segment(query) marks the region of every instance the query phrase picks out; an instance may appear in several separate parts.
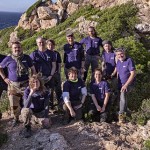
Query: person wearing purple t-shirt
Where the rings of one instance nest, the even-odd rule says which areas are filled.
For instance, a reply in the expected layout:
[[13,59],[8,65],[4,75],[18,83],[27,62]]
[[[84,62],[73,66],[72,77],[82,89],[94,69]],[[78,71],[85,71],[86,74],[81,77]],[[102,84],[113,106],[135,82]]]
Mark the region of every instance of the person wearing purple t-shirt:
[[[44,38],[40,37],[39,36],[36,40],[37,46],[38,46],[38,50],[33,51],[30,55],[30,56],[33,61],[33,63],[37,72],[37,73],[41,73],[44,81],[45,83],[46,88],[50,90],[51,92],[51,90],[54,86],[54,84],[52,78],[54,75],[56,68],[56,59],[55,54],[54,52],[47,49],[46,46],[46,40]],[[50,98],[50,103],[52,104],[52,98]],[[50,106],[52,107],[54,106]]]
[[[58,103],[60,102],[60,99],[62,95],[61,84],[61,61],[62,63],[61,57],[59,52],[55,50],[55,41],[50,39],[51,40],[47,40],[46,42],[48,50],[53,51],[55,53],[56,61],[56,70],[52,79],[54,82],[54,88],[53,86],[51,94],[53,95],[53,94],[55,90],[56,96]],[[54,99],[52,102],[54,103]]]
[[118,81],[118,88],[120,92],[120,102],[119,119],[119,123],[125,123],[127,108],[127,99],[126,97],[127,95],[131,90],[132,89],[135,78],[136,72],[134,63],[132,59],[128,57],[127,58],[125,52],[123,48],[119,48],[115,50],[116,56],[118,60],[117,61],[116,67],[117,71]]
[[113,103],[114,103],[117,97],[117,80],[116,65],[116,55],[115,55],[113,46],[111,41],[107,40],[104,40],[102,43],[104,51],[103,49],[102,54],[102,64],[104,64],[103,75],[104,79],[107,80],[110,85],[111,91],[111,99]]
[[116,69],[115,71],[116,63],[116,56],[114,52],[114,49],[112,45],[112,42],[107,40],[104,40],[102,43],[104,51],[103,49],[102,54],[102,60],[105,64],[105,71],[104,69],[105,74],[104,72],[105,76],[107,76],[109,78],[110,78],[116,74]]
[[[8,85],[8,94],[11,110],[11,111],[13,114],[14,118],[12,126],[16,126],[19,122],[20,108],[20,101],[23,94],[23,92],[25,88],[28,84],[29,74],[29,69],[31,69],[31,73],[34,74],[36,73],[35,69],[33,65],[32,60],[28,55],[24,54],[23,53],[20,42],[16,41],[18,42],[12,42],[11,48],[12,50],[12,54],[6,57],[0,64],[0,72],[1,76],[3,79]],[[3,67],[4,68],[7,67],[8,71],[8,78],[6,75],[3,71]]]
[[67,38],[68,43],[64,45],[64,58],[65,74],[67,79],[68,77],[67,78],[68,73],[67,70],[72,67],[74,67],[78,69],[78,77],[82,78],[82,75],[84,71],[84,53],[83,46],[79,43],[74,41],[74,36],[72,32],[71,31],[67,31],[66,36],[66,40]]
[[88,32],[89,36],[85,38],[83,38],[80,42],[80,43],[85,45],[86,46],[85,49],[86,54],[85,59],[85,70],[86,70],[84,74],[84,79],[86,82],[86,79],[89,67],[91,64],[92,73],[93,75],[94,70],[99,66],[100,54],[100,45],[102,48],[102,39],[99,37],[98,37],[94,27],[90,26],[88,29]]
[[68,79],[63,85],[63,99],[64,103],[63,108],[65,112],[65,116],[64,121],[65,123],[69,123],[69,122],[71,118],[72,117],[78,120],[82,119],[82,107],[85,101],[85,99],[87,94],[87,90],[82,79],[78,78],[77,75],[77,69],[73,67],[68,70]]
[[25,138],[27,138],[31,136],[31,117],[33,121],[40,124],[41,125],[45,128],[49,128],[51,123],[51,121],[48,116],[49,110],[49,102],[50,94],[46,89],[43,82],[42,81],[41,77],[38,73],[37,75],[33,75],[29,80],[29,86],[25,89],[23,98],[24,102],[24,106],[21,111],[21,114],[24,125],[24,129],[23,129],[22,133]]
[[90,83],[90,91],[93,102],[91,105],[91,110],[89,112],[90,115],[92,115],[94,121],[96,117],[97,114],[99,117],[99,121],[101,122],[105,122],[107,119],[108,106],[110,93],[109,83],[108,85],[107,81],[102,80],[102,70],[97,68],[94,73],[94,78],[95,80]]

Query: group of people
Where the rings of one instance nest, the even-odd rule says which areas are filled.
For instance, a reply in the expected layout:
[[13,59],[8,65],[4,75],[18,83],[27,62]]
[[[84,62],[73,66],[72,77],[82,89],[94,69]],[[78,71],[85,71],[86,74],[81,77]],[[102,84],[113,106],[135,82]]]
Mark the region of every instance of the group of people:
[[[48,114],[49,114],[49,110],[54,108],[53,92],[55,91],[58,103],[61,104],[64,111],[64,120],[67,124],[73,118],[79,120],[83,118],[83,107],[86,101],[87,93],[90,93],[92,101],[89,113],[91,113],[93,118],[99,115],[99,122],[107,121],[107,112],[109,109],[111,93],[118,90],[120,94],[120,102],[118,118],[120,123],[124,124],[127,110],[127,93],[131,91],[133,87],[135,79],[135,66],[132,59],[126,56],[125,51],[123,48],[114,49],[111,41],[105,40],[104,41],[98,36],[94,27],[90,26],[88,29],[89,36],[84,38],[79,42],[75,42],[74,35],[70,30],[66,34],[67,44],[64,45],[64,55],[63,60],[66,79],[62,86],[61,77],[61,72],[62,62],[60,53],[55,50],[55,41],[50,39],[46,40],[44,37],[39,37],[35,40],[38,48],[29,55],[23,53],[21,45],[19,41],[12,42],[11,47],[11,54],[7,56],[0,55],[0,74],[2,79],[6,84],[0,87],[1,91],[5,90],[4,87],[8,86],[8,95],[11,111],[14,118],[12,124],[15,127],[19,122],[19,117],[20,113],[24,124],[25,137],[29,137],[31,134],[31,118],[37,123],[41,124],[45,128],[49,128],[51,124]],[[87,92],[86,82],[88,71],[91,65],[91,82]],[[100,51],[100,47],[102,47],[103,51]],[[117,79],[118,86],[116,83]]]

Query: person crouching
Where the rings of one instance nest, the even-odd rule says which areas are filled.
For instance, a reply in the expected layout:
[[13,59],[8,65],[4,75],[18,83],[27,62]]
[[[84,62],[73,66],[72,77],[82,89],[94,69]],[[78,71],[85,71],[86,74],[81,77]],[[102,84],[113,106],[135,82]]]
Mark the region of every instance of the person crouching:
[[68,71],[68,80],[64,83],[63,88],[63,99],[64,103],[63,108],[65,112],[65,116],[64,121],[65,124],[69,123],[69,122],[72,116],[74,118],[77,120],[83,119],[82,118],[82,107],[85,101],[85,99],[87,95],[87,90],[82,79],[78,78],[77,75],[77,69],[75,67],[71,67]]
[[33,75],[29,80],[29,87],[27,87],[24,93],[23,99],[24,101],[24,107],[21,111],[22,121],[23,119],[24,125],[24,130],[23,135],[26,139],[27,138],[31,136],[31,117],[35,119],[34,120],[35,122],[40,124],[44,128],[49,128],[50,126],[50,121],[48,117],[49,107],[49,100],[50,94],[46,89],[43,82],[42,82],[41,78],[39,74],[35,75]]
[[98,114],[99,119],[99,122],[106,122],[107,120],[108,115],[109,103],[110,90],[109,85],[107,82],[107,81],[102,80],[102,70],[98,68],[96,68],[94,74],[94,78],[95,80],[90,83],[90,91],[93,102],[92,104],[91,102],[91,108],[89,112],[89,113],[93,118],[93,120],[97,120],[96,119]]

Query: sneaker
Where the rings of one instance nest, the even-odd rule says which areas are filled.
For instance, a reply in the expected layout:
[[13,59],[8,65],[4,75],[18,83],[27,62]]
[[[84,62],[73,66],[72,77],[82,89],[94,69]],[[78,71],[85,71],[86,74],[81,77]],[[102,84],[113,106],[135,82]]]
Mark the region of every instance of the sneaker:
[[119,115],[119,124],[125,123],[126,121],[126,114],[124,113],[120,114]]
[[25,127],[21,132],[21,134],[24,138],[28,138],[31,137],[31,126],[29,126]]
[[14,127],[18,126],[20,122],[19,121],[18,119],[13,119],[12,123],[12,127]]

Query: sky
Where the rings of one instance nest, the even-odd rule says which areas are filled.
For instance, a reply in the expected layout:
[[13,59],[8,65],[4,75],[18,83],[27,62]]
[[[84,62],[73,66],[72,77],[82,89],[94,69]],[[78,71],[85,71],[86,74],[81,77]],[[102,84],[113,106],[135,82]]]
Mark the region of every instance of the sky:
[[[0,11],[13,12],[25,12],[31,5],[37,1],[38,0],[0,0]],[[53,2],[55,2],[58,0],[53,0]]]

